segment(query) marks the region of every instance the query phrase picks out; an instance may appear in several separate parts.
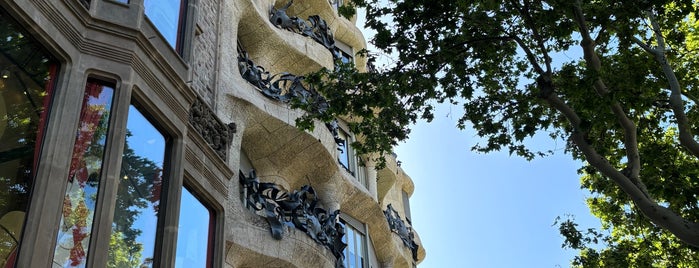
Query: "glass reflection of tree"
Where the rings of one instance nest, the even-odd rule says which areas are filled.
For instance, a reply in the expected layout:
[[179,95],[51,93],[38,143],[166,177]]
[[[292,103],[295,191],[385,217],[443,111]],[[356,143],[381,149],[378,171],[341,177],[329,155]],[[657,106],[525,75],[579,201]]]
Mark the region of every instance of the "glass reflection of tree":
[[138,227],[134,225],[141,213],[151,207],[157,216],[159,205],[160,195],[162,184],[162,169],[158,164],[148,158],[137,155],[129,145],[128,138],[132,136],[131,132],[127,130],[127,138],[125,142],[120,176],[121,180],[118,189],[110,246],[108,267],[140,267],[144,245],[136,241],[142,232]]
[[[19,242],[21,235],[22,224],[29,200],[39,148],[37,144],[41,139],[39,134],[45,110],[50,100],[47,88],[51,86],[49,67],[52,63],[43,51],[34,46],[28,38],[17,32],[8,32],[6,28],[0,31],[0,70],[3,74],[0,78],[0,105],[4,106],[0,115],[0,217],[3,229],[0,233],[0,265],[6,265],[3,261],[9,259]],[[4,17],[0,16],[0,22],[3,26],[8,25]],[[28,49],[22,46],[27,46],[32,53],[25,53]],[[13,224],[19,222],[17,226]]]
[[57,245],[54,257],[55,265],[63,267],[84,267],[91,234],[94,212],[101,172],[109,120],[111,103],[113,94],[113,88],[103,85],[99,82],[92,80],[88,80],[81,109],[80,122],[78,127],[76,140],[72,153],[66,193],[63,202],[63,208],[61,222],[57,239]]

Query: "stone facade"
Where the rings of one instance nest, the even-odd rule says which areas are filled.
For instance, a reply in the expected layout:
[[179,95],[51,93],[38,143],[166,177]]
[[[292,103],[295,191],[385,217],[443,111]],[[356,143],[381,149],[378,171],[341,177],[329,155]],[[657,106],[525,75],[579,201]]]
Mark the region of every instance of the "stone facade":
[[[338,137],[319,121],[312,132],[301,131],[293,124],[303,111],[291,109],[287,103],[268,97],[241,76],[238,59],[240,45],[252,60],[271,74],[288,73],[300,76],[323,67],[333,68],[333,52],[308,36],[276,27],[269,21],[271,9],[287,6],[287,0],[167,0],[180,10],[175,42],[168,39],[158,13],[151,9],[149,0],[0,0],[2,10],[55,58],[59,65],[53,92],[36,157],[30,200],[13,263],[18,267],[60,267],[54,257],[60,227],[66,220],[65,190],[71,184],[65,177],[72,172],[71,155],[76,146],[76,129],[83,120],[80,106],[86,81],[90,79],[104,80],[115,88],[98,186],[93,198],[94,214],[88,218],[92,227],[83,250],[85,258],[73,261],[83,267],[105,267],[112,263],[114,210],[123,171],[124,141],[133,135],[127,130],[129,107],[134,105],[166,138],[163,191],[160,195],[156,234],[152,258],[142,263],[160,267],[180,267],[181,222],[189,216],[179,213],[189,206],[183,197],[186,189],[211,211],[206,265],[210,267],[345,267],[356,261],[356,267],[414,267],[425,258],[425,250],[411,225],[408,198],[414,192],[414,184],[391,155],[387,167],[377,171],[369,158],[354,155],[350,148],[339,150]],[[245,206],[250,188],[241,184],[241,174],[248,174],[253,169],[259,181],[283,190],[266,196],[290,207],[294,190],[313,188],[313,207],[321,207],[330,214],[337,211],[337,218],[330,220],[323,214],[323,220],[345,226],[344,234],[355,242],[345,243],[344,259],[338,258],[328,242],[290,224],[282,225],[281,234],[272,235],[270,224],[261,213]],[[342,43],[346,53],[352,55],[365,47],[365,40],[353,21],[340,17],[328,0],[296,0],[285,12],[302,20],[317,15],[325,21],[335,41]],[[345,141],[355,139],[340,118],[338,124]],[[355,56],[354,61],[360,70],[365,70],[366,60]],[[409,229],[397,230],[395,224]],[[313,217],[297,216],[310,221]]]

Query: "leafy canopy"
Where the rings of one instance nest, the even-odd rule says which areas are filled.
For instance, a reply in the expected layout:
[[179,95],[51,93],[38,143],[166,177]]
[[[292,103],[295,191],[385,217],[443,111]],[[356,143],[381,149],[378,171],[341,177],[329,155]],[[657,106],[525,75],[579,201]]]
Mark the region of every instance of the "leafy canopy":
[[[696,248],[699,244],[698,204],[699,182],[699,145],[696,134],[699,112],[696,105],[699,87],[699,40],[695,1],[646,0],[642,1],[497,0],[453,1],[408,0],[404,1],[354,0],[352,4],[366,9],[366,27],[377,32],[371,41],[379,52],[359,52],[370,61],[369,72],[361,73],[347,65],[309,75],[308,81],[328,99],[331,107],[326,114],[308,114],[301,122],[315,119],[328,120],[336,116],[350,117],[350,130],[363,138],[354,145],[361,153],[385,153],[410,134],[409,126],[419,119],[432,120],[434,104],[445,102],[463,105],[464,113],[457,127],[472,126],[486,142],[472,148],[481,152],[505,150],[528,159],[549,154],[527,148],[525,140],[532,135],[546,133],[554,139],[567,139],[567,151],[573,158],[583,160],[582,187],[593,193],[588,201],[593,214],[602,220],[604,230],[580,231],[572,220],[561,221],[560,229],[566,238],[565,246],[582,250],[573,263],[578,266],[669,267],[695,267],[697,262]],[[381,66],[372,65],[380,55],[391,55],[394,61]],[[606,248],[594,250],[595,241],[606,243]],[[564,55],[583,55],[576,59]]]

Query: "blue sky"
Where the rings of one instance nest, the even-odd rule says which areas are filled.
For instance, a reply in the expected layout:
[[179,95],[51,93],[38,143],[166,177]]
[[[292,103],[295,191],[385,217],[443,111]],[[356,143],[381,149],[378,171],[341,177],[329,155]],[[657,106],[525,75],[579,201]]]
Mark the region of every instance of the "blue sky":
[[411,176],[415,184],[415,191],[410,200],[414,227],[417,231],[427,252],[426,258],[419,268],[442,267],[476,267],[480,268],[507,267],[567,267],[576,252],[560,248],[564,239],[559,235],[557,227],[552,225],[557,216],[574,215],[577,222],[584,228],[599,226],[599,221],[590,215],[585,204],[586,191],[579,189],[579,177],[575,171],[580,165],[562,152],[563,145],[561,141],[555,142],[542,135],[541,139],[535,139],[532,145],[558,150],[554,156],[527,161],[504,152],[481,154],[470,151],[470,147],[480,140],[473,130],[459,130],[455,127],[458,116],[446,117],[449,113],[458,115],[459,107],[442,106],[437,111],[435,120],[431,123],[421,122],[414,127],[409,140],[399,145],[396,150],[403,169]]

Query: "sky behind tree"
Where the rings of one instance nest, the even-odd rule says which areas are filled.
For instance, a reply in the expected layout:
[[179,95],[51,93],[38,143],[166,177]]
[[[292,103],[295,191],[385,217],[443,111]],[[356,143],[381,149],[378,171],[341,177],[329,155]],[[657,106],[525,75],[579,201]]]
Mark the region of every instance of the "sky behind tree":
[[402,167],[415,183],[415,191],[410,200],[413,224],[427,252],[426,260],[417,267],[424,268],[456,267],[502,268],[521,267],[569,267],[569,262],[577,252],[562,249],[563,238],[553,224],[557,216],[573,215],[582,228],[599,227],[599,220],[591,216],[585,204],[586,191],[580,189],[579,176],[576,171],[580,165],[562,152],[564,144],[543,138],[531,141],[538,146],[557,150],[554,156],[527,161],[504,152],[480,154],[468,150],[479,140],[472,130],[458,130],[455,126],[458,115],[446,116],[459,111],[459,107],[442,105],[431,123],[420,122],[413,127],[409,140],[400,144],[396,149]]

